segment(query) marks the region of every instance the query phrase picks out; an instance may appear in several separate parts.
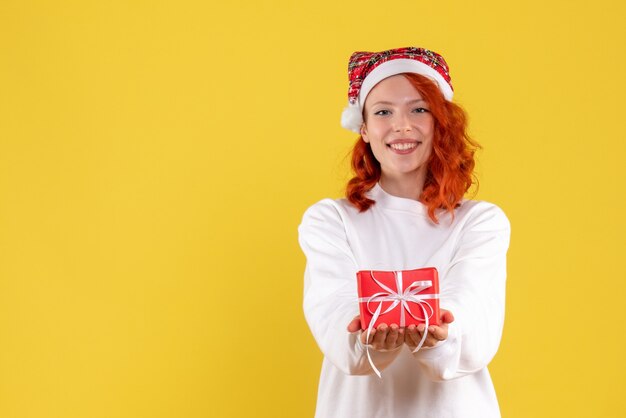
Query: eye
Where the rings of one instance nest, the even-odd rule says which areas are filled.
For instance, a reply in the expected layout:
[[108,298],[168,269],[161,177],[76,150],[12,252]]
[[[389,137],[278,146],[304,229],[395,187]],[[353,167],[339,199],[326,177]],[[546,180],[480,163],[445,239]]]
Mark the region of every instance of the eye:
[[385,115],[389,115],[391,112],[388,110],[384,109],[382,110],[381,110],[374,112],[374,115],[384,116]]
[[429,112],[429,110],[425,108],[421,107],[420,107],[413,109],[413,112],[418,113],[425,113]]

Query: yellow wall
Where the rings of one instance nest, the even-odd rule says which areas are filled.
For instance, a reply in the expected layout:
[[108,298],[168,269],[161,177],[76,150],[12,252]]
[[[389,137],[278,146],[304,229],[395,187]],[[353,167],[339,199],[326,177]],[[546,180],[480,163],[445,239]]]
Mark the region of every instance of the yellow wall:
[[471,115],[471,132],[484,148],[479,157],[480,197],[503,207],[512,223],[506,328],[501,348],[491,367],[504,417],[626,417],[624,343],[626,280],[623,263],[625,250],[624,109],[626,62],[625,6],[619,0],[502,2],[330,1],[10,1],[0,2],[0,418],[218,417],[312,417],[321,356],[308,331],[301,310],[303,260],[295,231],[305,208],[323,197],[340,195],[346,175],[345,155],[355,137],[338,126],[339,116],[347,98],[346,64],[351,51],[414,45],[432,48],[448,58],[458,101]]

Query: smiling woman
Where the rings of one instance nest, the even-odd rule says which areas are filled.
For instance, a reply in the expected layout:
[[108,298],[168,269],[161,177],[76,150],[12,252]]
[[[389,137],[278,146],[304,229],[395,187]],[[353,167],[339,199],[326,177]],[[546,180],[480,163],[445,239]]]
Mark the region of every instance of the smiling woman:
[[[342,125],[360,135],[354,148],[352,161],[356,176],[347,185],[347,199],[325,199],[310,207],[304,215],[299,229],[301,246],[307,258],[304,291],[304,312],[311,331],[324,356],[318,395],[316,417],[457,417],[494,418],[500,416],[496,395],[487,367],[497,350],[501,337],[504,315],[506,260],[510,231],[508,219],[498,207],[490,203],[462,199],[472,182],[473,152],[476,146],[467,135],[465,113],[452,101],[452,88],[447,65],[439,54],[420,48],[402,48],[378,53],[358,52],[352,55],[349,66],[349,105],[342,116]],[[370,325],[360,321],[357,272],[373,273],[373,269],[395,273],[397,292],[386,287],[366,301],[368,307],[384,294],[397,296],[395,304],[401,312],[399,323]],[[439,299],[440,313],[429,321],[407,326],[402,318],[410,314],[412,300],[402,298],[414,286],[430,286],[433,282],[402,283],[402,272],[422,268],[437,269],[440,293],[428,295]]]

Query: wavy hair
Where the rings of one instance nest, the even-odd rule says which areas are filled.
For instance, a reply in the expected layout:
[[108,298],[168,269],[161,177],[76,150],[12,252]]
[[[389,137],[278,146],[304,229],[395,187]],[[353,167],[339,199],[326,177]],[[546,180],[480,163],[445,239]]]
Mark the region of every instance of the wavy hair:
[[[419,199],[428,209],[428,216],[435,223],[439,223],[435,211],[439,209],[447,210],[454,217],[454,211],[470,187],[477,182],[473,172],[475,166],[474,153],[481,146],[467,135],[467,116],[464,110],[456,104],[445,100],[437,85],[429,79],[421,75],[413,73],[403,73],[428,104],[434,121],[433,149],[427,164],[427,172],[423,189]],[[376,202],[364,195],[373,188],[381,177],[381,167],[368,144],[360,136],[352,150],[351,164],[355,175],[348,183],[346,189],[346,198],[362,212],[367,210]]]

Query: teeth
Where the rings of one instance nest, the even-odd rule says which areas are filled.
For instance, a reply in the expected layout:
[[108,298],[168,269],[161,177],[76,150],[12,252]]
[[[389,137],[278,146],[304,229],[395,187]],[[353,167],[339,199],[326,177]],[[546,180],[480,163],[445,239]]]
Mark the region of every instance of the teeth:
[[391,148],[395,149],[396,150],[405,150],[415,148],[417,145],[417,143],[397,143],[395,144],[390,144]]

